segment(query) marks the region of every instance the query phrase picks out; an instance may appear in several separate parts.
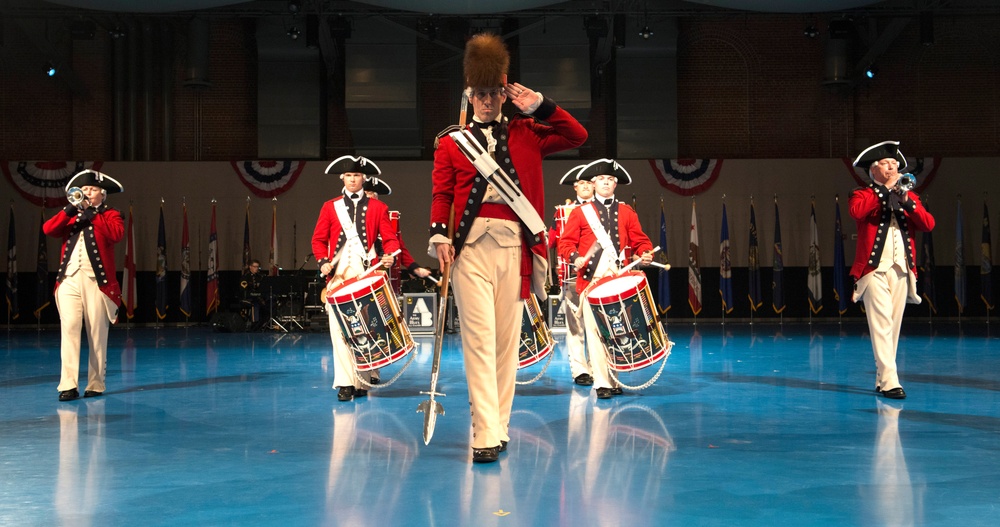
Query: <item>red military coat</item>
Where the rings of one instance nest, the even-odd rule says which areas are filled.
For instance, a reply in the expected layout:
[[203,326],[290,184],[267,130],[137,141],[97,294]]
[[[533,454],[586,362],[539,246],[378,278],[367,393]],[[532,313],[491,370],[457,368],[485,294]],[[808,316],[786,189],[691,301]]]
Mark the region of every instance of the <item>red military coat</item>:
[[[584,214],[583,209],[587,206],[599,211],[598,207],[604,208],[604,204],[598,204],[599,196],[594,201],[574,209],[571,213],[558,245],[558,254],[572,263],[579,256],[583,255],[598,241]],[[633,209],[626,204],[616,201],[610,208],[614,218],[614,210],[617,205],[617,240],[614,232],[609,232],[618,252],[624,247],[626,258],[631,259],[633,255],[639,255],[654,248],[651,242],[643,232],[637,215]],[[577,292],[582,292],[589,284],[598,261],[603,250],[601,249],[592,256],[577,275]]]
[[[544,217],[544,187],[542,160],[547,155],[581,146],[587,139],[587,131],[576,119],[546,98],[532,116],[518,114],[506,123],[506,140],[501,138],[502,133],[494,128],[493,135],[498,140],[496,162],[507,171],[511,166],[516,172],[516,177],[525,196],[537,211],[540,217]],[[456,250],[460,252],[463,232],[468,233],[475,216],[463,214],[469,203],[474,183],[479,174],[450,137],[443,136],[435,153],[432,177],[431,236],[438,234],[446,235],[450,209],[454,203],[456,242]],[[511,219],[517,219],[510,210]]]
[[910,201],[902,205],[903,211],[892,212],[882,205],[883,197],[887,191],[881,186],[872,184],[867,187],[854,190],[849,198],[849,213],[856,220],[858,233],[855,256],[850,274],[856,281],[877,268],[883,247],[887,239],[886,235],[892,214],[895,214],[904,242],[908,247],[907,262],[911,271],[916,275],[916,246],[913,234],[918,231],[927,232],[935,227],[935,219],[923,206],[917,194],[913,192],[908,193]]
[[[69,240],[82,231],[84,235],[82,242],[86,244],[86,251],[88,255],[101,291],[118,305],[121,301],[121,290],[116,275],[117,270],[115,256],[114,245],[122,240],[124,233],[124,225],[120,212],[102,203],[90,223],[82,221],[82,213],[68,214],[64,208],[43,224],[43,231],[48,236],[62,239],[59,274],[56,284],[56,290],[63,279],[66,268],[66,251]],[[92,252],[95,247],[98,253]]]
[[[377,239],[381,237],[383,250],[387,253],[392,253],[401,248],[388,216],[388,206],[383,202],[362,197],[358,204],[359,209],[356,219],[356,229],[360,237],[364,231],[364,245],[366,250],[371,250]],[[312,248],[314,257],[320,267],[331,260],[343,245],[342,228],[334,207],[334,202],[345,199],[342,195],[323,203],[312,238]],[[326,279],[330,280],[335,273],[331,272]]]

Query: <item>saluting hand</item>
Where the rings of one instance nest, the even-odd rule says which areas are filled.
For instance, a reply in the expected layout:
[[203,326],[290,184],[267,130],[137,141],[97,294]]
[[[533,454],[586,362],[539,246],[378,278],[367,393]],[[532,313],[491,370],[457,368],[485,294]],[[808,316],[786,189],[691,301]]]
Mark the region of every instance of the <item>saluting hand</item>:
[[538,100],[539,96],[536,92],[518,83],[506,84],[504,89],[509,99],[520,111],[525,112]]

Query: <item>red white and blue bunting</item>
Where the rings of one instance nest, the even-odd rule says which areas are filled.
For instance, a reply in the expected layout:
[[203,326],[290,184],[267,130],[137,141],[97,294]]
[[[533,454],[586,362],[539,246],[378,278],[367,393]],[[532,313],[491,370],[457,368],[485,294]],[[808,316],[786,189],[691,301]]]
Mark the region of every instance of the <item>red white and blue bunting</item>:
[[[942,160],[940,157],[935,157],[919,158],[907,157],[907,168],[905,172],[915,177],[916,181],[916,185],[914,189],[918,194],[923,193],[933,180],[937,173]],[[868,168],[853,167],[853,159],[847,158],[842,159],[857,184],[862,187],[866,187],[871,180],[868,174]]]
[[277,196],[291,189],[300,174],[306,165],[306,161],[278,160],[248,160],[246,161],[232,161],[231,164],[242,182],[257,196],[263,198],[269,198]]
[[718,178],[724,159],[650,159],[649,162],[657,179],[662,186],[671,191],[684,196],[696,195],[709,189]]
[[53,207],[61,207],[67,204],[65,187],[72,176],[85,169],[99,170],[103,162],[65,161],[11,161],[0,163],[4,175],[25,199],[38,206]]

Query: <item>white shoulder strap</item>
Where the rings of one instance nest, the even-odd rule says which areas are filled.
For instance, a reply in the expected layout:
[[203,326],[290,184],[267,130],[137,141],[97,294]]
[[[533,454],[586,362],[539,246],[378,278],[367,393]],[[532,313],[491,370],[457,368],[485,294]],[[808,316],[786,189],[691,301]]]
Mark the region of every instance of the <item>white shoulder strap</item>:
[[587,204],[580,207],[591,229],[595,235],[599,244],[609,254],[615,254],[615,249],[609,234],[605,229],[596,210],[596,205]]

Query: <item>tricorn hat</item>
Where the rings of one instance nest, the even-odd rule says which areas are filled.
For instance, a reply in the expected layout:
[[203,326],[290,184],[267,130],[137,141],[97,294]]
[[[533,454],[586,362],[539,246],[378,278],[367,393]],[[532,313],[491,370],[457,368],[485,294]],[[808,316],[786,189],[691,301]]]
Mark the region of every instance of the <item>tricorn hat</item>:
[[604,158],[592,162],[584,166],[577,175],[577,180],[591,180],[595,177],[601,175],[611,175],[615,177],[619,184],[628,185],[633,181],[628,173],[616,160]]
[[89,169],[80,172],[73,176],[66,185],[66,191],[74,187],[93,186],[98,187],[104,190],[109,194],[123,192],[123,186],[116,180],[105,174]]
[[864,150],[853,162],[853,166],[865,169],[869,169],[872,163],[888,158],[897,160],[899,164],[898,170],[901,171],[908,165],[905,157],[899,150],[899,141],[886,141],[871,146]]
[[504,42],[499,36],[489,33],[480,33],[470,38],[466,44],[463,63],[465,86],[477,88],[491,88],[505,86],[510,62],[510,55]]
[[566,185],[570,186],[575,184],[577,180],[577,176],[579,172],[587,165],[583,164],[582,165],[578,165],[569,170],[560,180],[559,183],[562,185]]
[[374,192],[379,195],[390,195],[392,191],[390,186],[383,180],[377,177],[370,177],[364,182],[363,187],[364,191]]
[[370,160],[362,156],[356,156],[345,155],[331,162],[326,169],[325,174],[342,174],[350,172],[363,174],[367,176],[374,176],[380,174],[380,170],[377,165]]

